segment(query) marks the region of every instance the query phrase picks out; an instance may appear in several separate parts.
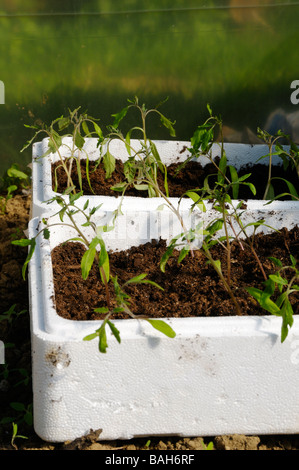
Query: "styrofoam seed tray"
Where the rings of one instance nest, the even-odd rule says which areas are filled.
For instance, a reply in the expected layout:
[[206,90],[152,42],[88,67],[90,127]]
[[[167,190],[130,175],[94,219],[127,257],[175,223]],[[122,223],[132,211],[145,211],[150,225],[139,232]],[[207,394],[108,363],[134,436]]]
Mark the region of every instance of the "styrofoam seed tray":
[[[58,194],[53,191],[52,186],[51,165],[59,159],[58,154],[51,154],[46,157],[40,158],[48,149],[48,137],[33,144],[32,155],[32,217],[40,216],[44,212],[53,210],[54,205],[47,205],[44,201],[48,201]],[[268,147],[264,145],[257,145],[225,143],[224,148],[226,152],[228,163],[234,166],[238,171],[242,166],[255,164],[259,158],[268,154]],[[167,165],[186,160],[190,155],[190,142],[182,141],[160,141],[155,142],[162,161]],[[161,198],[150,198],[125,196],[122,205],[122,211],[130,210],[132,201],[136,210],[145,210],[156,211],[157,207],[165,201]],[[116,210],[120,202],[119,193],[114,196],[107,196],[87,195],[82,197],[78,203],[83,206],[87,198],[90,202],[90,206],[96,206],[100,203],[104,204],[104,209],[108,211]],[[87,138],[80,156],[83,160],[87,153],[90,161],[97,160],[101,154],[97,145],[98,141],[96,138]],[[114,139],[109,146],[110,153],[121,160],[126,161],[128,155],[124,144],[119,139]],[[270,205],[265,205],[265,201],[258,201],[259,207],[269,210],[275,210],[281,208],[285,205],[285,201],[273,201]],[[70,153],[69,149],[72,139],[68,137],[63,139],[64,144],[60,149],[62,156],[67,157]],[[220,148],[218,144],[212,144],[212,158],[219,156]],[[182,208],[189,208],[192,202],[187,198],[180,203]],[[139,140],[131,140],[132,145],[136,150],[140,147]],[[209,162],[208,157],[200,157],[199,161],[204,166]],[[256,206],[257,201],[249,200],[247,202],[249,208]],[[179,198],[170,197],[170,201],[177,207]],[[274,156],[273,163],[282,163],[278,156]],[[268,158],[261,159],[259,163],[268,165]],[[298,201],[293,202],[298,205]]]
[[[120,345],[108,333],[108,353],[99,354],[97,340],[87,342],[82,339],[101,325],[98,321],[87,322],[66,320],[56,315],[50,252],[53,247],[72,236],[73,232],[57,226],[51,231],[50,240],[37,237],[37,246],[29,267],[30,305],[32,345],[34,425],[36,433],[46,441],[61,442],[78,438],[93,430],[102,429],[100,440],[127,439],[139,436],[169,435],[188,436],[210,436],[222,434],[296,434],[299,430],[299,323],[297,317],[285,342],[280,343],[281,318],[266,315],[259,317],[191,318],[167,320],[178,335],[173,339],[167,338],[142,320],[114,320],[123,340]],[[299,222],[298,211],[291,209],[287,211],[248,211],[247,217],[265,217],[270,226],[291,228]],[[136,213],[126,213],[127,236],[118,238],[106,233],[107,249],[124,249],[145,241],[139,230],[130,232]],[[39,218],[34,218],[29,224],[29,235],[34,237],[41,222]],[[141,225],[148,224],[149,213],[145,211],[139,220]],[[98,214],[100,224],[107,217],[107,213]]]

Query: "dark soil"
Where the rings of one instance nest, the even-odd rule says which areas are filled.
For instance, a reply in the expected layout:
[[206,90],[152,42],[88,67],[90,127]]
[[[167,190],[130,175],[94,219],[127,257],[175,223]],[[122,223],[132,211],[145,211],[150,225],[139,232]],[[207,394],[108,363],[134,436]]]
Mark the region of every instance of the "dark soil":
[[[201,250],[194,250],[193,257],[189,255],[179,264],[177,263],[178,251],[168,262],[165,274],[160,270],[159,263],[166,248],[165,241],[160,240],[119,252],[110,253],[111,274],[116,275],[120,286],[133,277],[145,272],[148,279],[158,283],[164,290],[162,291],[154,286],[143,284],[130,285],[125,289],[131,299],[131,309],[134,314],[155,317],[223,316],[236,315],[236,310],[227,292],[213,267],[206,263],[207,259]],[[82,279],[80,264],[85,249],[83,245],[77,242],[70,242],[58,246],[53,250],[52,257],[54,276],[56,307],[58,314],[66,318],[76,320],[90,320],[104,318],[99,314],[94,313],[94,308],[106,306],[105,290],[95,262],[87,280]],[[241,307],[243,315],[260,315],[265,313],[246,291],[246,287],[254,286],[262,289],[264,279],[253,255],[248,247],[235,242],[232,246],[231,286]],[[299,253],[299,227],[289,231],[285,228],[280,231],[265,235],[259,233],[255,237],[255,249],[267,275],[275,272],[275,267],[269,256],[277,257],[286,266],[290,264],[290,254],[297,258]],[[222,270],[225,276],[227,272],[226,254],[220,245],[212,247],[213,258],[221,261]],[[295,295],[289,299],[293,302],[294,314],[299,314],[299,298]],[[110,294],[113,299],[113,284],[110,283]],[[125,318],[122,313],[117,318]]]
[[[202,186],[207,175],[215,175],[215,167],[212,163],[203,167],[199,162],[190,162],[177,174],[178,164],[174,163],[167,167],[168,184],[169,194],[172,197],[180,197],[188,190],[204,187]],[[105,179],[105,172],[101,164],[96,166],[94,162],[90,162],[89,167],[89,172],[90,184],[93,190],[93,194],[90,188],[86,174],[86,161],[82,160],[80,165],[82,181],[82,189],[85,195],[89,195],[94,194],[99,195],[114,196],[116,197],[122,194],[110,189],[113,185],[124,181],[123,170],[123,164],[120,160],[116,160],[116,165],[115,170],[110,179]],[[243,184],[240,187],[239,199],[255,198],[262,199],[265,191],[265,185],[268,175],[268,169],[267,165],[257,164],[256,165],[243,167],[239,172],[239,176],[251,173],[250,178],[245,181],[250,181],[255,187],[258,192],[255,197],[249,188]],[[57,177],[57,192],[61,193],[67,188],[67,180],[65,172],[58,162],[52,168],[52,173],[53,189]],[[291,182],[298,189],[298,178],[295,172],[290,169],[282,172],[282,167],[273,165],[272,170],[272,177],[282,177]],[[276,179],[273,183],[276,195],[288,192],[286,184]],[[147,197],[147,191],[137,191],[133,186],[126,190],[126,196],[132,196]],[[79,181],[76,166],[72,165],[72,179],[77,188],[79,188]],[[160,188],[164,193],[164,175],[158,172],[158,183]],[[216,178],[211,176],[208,183],[212,185]]]
[[[11,403],[16,402],[23,404],[29,411],[32,404],[31,359],[30,325],[28,295],[28,283],[22,279],[21,270],[27,254],[26,249],[11,245],[11,240],[23,236],[22,231],[26,229],[28,224],[30,204],[30,196],[19,195],[8,201],[6,213],[0,215],[0,315],[4,314],[15,303],[15,312],[19,314],[14,316],[11,322],[4,320],[0,320],[0,340],[5,343],[5,365],[0,365],[0,400],[1,404],[0,425],[0,451],[19,449],[20,450],[106,450],[110,451],[115,449],[133,451],[141,449],[190,451],[201,450],[204,444],[212,443],[215,450],[299,450],[299,435],[252,436],[236,435],[208,437],[192,437],[184,438],[172,436],[155,437],[135,439],[128,441],[98,441],[96,432],[72,442],[58,444],[44,442],[35,433],[33,427],[24,421],[25,413],[12,408]],[[27,439],[15,438],[15,447],[11,445],[12,429],[12,421],[18,424],[18,433],[27,437]]]

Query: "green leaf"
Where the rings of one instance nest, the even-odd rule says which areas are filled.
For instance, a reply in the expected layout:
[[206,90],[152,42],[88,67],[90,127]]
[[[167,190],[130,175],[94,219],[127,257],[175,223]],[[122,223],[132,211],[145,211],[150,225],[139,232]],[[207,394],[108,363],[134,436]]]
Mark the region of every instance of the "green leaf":
[[27,266],[31,259],[35,250],[36,245],[36,241],[34,237],[33,239],[25,239],[12,241],[11,243],[15,245],[22,246],[28,246],[30,247],[25,261],[22,268],[22,276],[25,281]]
[[58,121],[58,128],[60,131],[67,127],[70,123],[70,119],[68,117],[64,117],[62,116]]
[[148,275],[144,273],[141,274],[136,276],[132,278],[127,281],[126,281],[125,285],[135,283],[139,283]]
[[172,244],[168,246],[165,252],[162,256],[160,262],[160,268],[162,272],[165,272],[165,268],[167,263],[169,259],[172,255],[174,248],[174,244]]
[[93,122],[94,127],[95,131],[97,134],[101,142],[103,139],[103,134],[101,129],[99,125],[95,122]]
[[230,165],[229,168],[233,185],[232,186],[233,199],[238,199],[239,189],[238,179],[238,175],[237,171],[234,167]]
[[13,240],[11,243],[14,245],[21,246],[23,247],[31,245],[32,241],[31,239],[20,239],[18,240]]
[[285,182],[288,187],[290,194],[294,197],[295,201],[299,196],[299,195],[293,184],[287,180],[283,178],[272,178],[275,179],[279,179]]
[[10,405],[14,410],[19,411],[24,411],[25,409],[25,405],[23,403],[15,402],[11,402]]
[[266,195],[265,194],[265,199],[271,200],[274,199],[275,195],[274,189],[272,184],[270,184]]
[[83,147],[85,142],[85,140],[81,135],[79,132],[80,131],[76,131],[75,136],[75,144],[80,151]]
[[160,114],[160,119],[162,123],[169,131],[171,136],[174,137],[176,136],[175,130],[173,126],[175,123],[176,122],[172,122],[162,114]]
[[222,273],[221,265],[221,261],[219,260],[214,260],[213,263],[214,266],[219,273]]
[[112,188],[109,188],[113,190],[113,191],[124,192],[122,191],[126,188],[127,184],[125,181],[122,183],[117,183],[110,187]]
[[252,287],[248,287],[246,290],[260,303],[261,307],[270,313],[274,315],[281,315],[281,311],[279,307],[271,300],[268,294],[256,288]]
[[148,190],[148,184],[135,184],[134,182],[134,185],[135,189],[143,191],[141,190]]
[[282,314],[283,320],[281,330],[281,342],[283,343],[288,335],[289,327],[292,327],[293,323],[293,310],[290,301],[286,299],[282,308]]
[[93,333],[85,336],[83,339],[85,341],[90,341],[98,337],[99,335],[98,331],[97,331]]
[[144,284],[148,284],[152,285],[157,288],[161,290],[165,290],[162,287],[155,282],[150,280],[144,279],[146,280],[140,282]]
[[183,247],[180,252],[177,263],[180,264],[181,262],[186,256],[189,253],[190,249],[187,245],[187,247]]
[[224,151],[223,155],[220,160],[219,165],[220,173],[219,171],[217,176],[218,182],[222,183],[224,180],[224,176],[226,173],[227,163],[227,159]]
[[7,175],[10,177],[12,177],[20,179],[26,179],[29,177],[25,173],[20,170],[19,170],[14,166],[13,166],[7,170]]
[[109,319],[107,322],[110,328],[112,333],[118,342],[119,343],[121,343],[121,340],[119,331],[115,326]]
[[98,239],[98,241],[101,247],[99,258],[99,267],[103,269],[105,276],[106,277],[104,277],[102,272],[100,272],[102,280],[103,283],[106,284],[106,282],[109,282],[110,276],[110,268],[109,257],[103,240],[102,239]]
[[87,122],[85,120],[83,121],[82,122],[82,128],[86,136],[90,135],[90,133]]
[[290,253],[290,258],[292,266],[295,267],[297,263],[297,262],[296,258],[292,255]]
[[103,157],[103,163],[105,170],[105,175],[106,179],[109,179],[114,171],[115,169],[115,159],[113,155],[109,152],[108,147],[106,153]]
[[43,231],[44,238],[47,240],[50,238],[50,233],[49,229],[46,229],[46,227]]
[[48,146],[51,152],[51,153],[55,153],[60,147],[62,144],[62,139],[60,135],[54,131],[53,131],[50,138],[48,142]]
[[176,334],[172,328],[166,323],[162,320],[158,320],[148,319],[146,320],[156,329],[165,335],[171,338],[173,338],[177,335]]
[[106,307],[99,307],[97,308],[96,308],[93,310],[97,313],[105,314],[109,312],[109,309]]
[[99,351],[102,353],[106,353],[108,345],[107,342],[107,338],[105,328],[105,324],[103,324],[99,331]]
[[279,275],[273,274],[274,275],[269,275],[269,278],[275,282],[275,283],[283,285],[287,285],[288,284],[287,280],[286,280]]
[[114,117],[114,121],[113,126],[115,128],[117,128],[120,122],[126,115],[129,108],[129,106],[128,106],[124,108],[118,113],[114,114],[112,114],[112,117]]
[[283,265],[283,263],[278,259],[274,257],[269,257],[268,259],[272,261],[277,267],[282,267]]
[[160,289],[160,290],[164,290],[163,288],[153,281],[146,279],[147,274],[143,273],[141,274],[136,276],[126,281],[124,285],[133,284],[149,284],[154,286]]
[[187,196],[199,207],[205,212],[205,207],[203,202],[201,198],[197,192],[192,191],[188,191],[184,194]]
[[89,274],[91,268],[93,264],[96,252],[96,247],[99,242],[99,240],[96,236],[91,242],[88,249],[85,252],[82,257],[81,262],[81,269],[82,277],[85,281],[86,280]]

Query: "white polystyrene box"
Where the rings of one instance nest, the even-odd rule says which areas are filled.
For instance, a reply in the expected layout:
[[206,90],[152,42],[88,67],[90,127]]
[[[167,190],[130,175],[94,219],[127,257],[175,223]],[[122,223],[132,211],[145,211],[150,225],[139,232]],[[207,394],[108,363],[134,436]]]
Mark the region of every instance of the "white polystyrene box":
[[[57,195],[52,188],[51,163],[60,160],[57,153],[40,158],[48,149],[48,137],[33,144],[32,155],[32,217],[40,216],[40,214],[52,209],[45,203]],[[253,165],[262,157],[268,154],[268,147],[262,144],[258,145],[225,143],[224,147],[227,157],[228,163],[239,169],[245,165]],[[154,141],[162,160],[166,165],[186,160],[190,155],[190,142],[184,141],[161,141]],[[147,210],[154,211],[164,202],[163,198],[150,198],[125,196],[122,205],[122,210],[126,211],[131,209],[132,200],[136,210]],[[103,203],[105,210],[112,211],[118,208],[120,201],[120,196],[117,192],[115,196],[108,196],[86,195],[80,199],[79,204],[83,206],[88,198],[92,207]],[[88,154],[90,161],[98,160],[100,153],[97,138],[86,138],[85,144],[79,156],[83,159]],[[127,161],[128,155],[125,145],[118,139],[113,139],[109,146],[109,150],[111,154],[123,161]],[[71,137],[67,137],[63,139],[63,145],[60,150],[63,157],[70,156]],[[259,201],[259,206],[270,210],[278,208],[278,201],[274,201],[269,205],[265,205],[265,201]],[[212,158],[220,156],[220,145],[215,143],[212,147]],[[191,200],[187,198],[181,202],[181,207],[186,208],[191,206]],[[130,142],[137,151],[140,147],[139,141],[134,139]],[[176,208],[178,204],[179,198],[172,197],[168,198]],[[203,156],[199,158],[202,165],[206,165],[210,160]],[[281,163],[282,161],[279,157],[273,156],[273,163]],[[261,164],[268,164],[268,158],[260,159]],[[256,201],[249,200],[248,205],[256,204]]]
[[[53,285],[50,254],[52,247],[74,235],[72,231],[55,226],[48,241],[38,236],[36,250],[29,267],[30,304],[32,345],[34,425],[37,434],[46,441],[60,442],[80,437],[92,430],[102,429],[100,440],[127,439],[139,436],[169,435],[190,436],[210,436],[222,434],[294,434],[299,432],[299,324],[297,316],[285,342],[280,342],[281,318],[268,315],[257,317],[192,318],[167,320],[177,334],[174,339],[167,338],[142,320],[114,320],[121,336],[121,345],[108,333],[108,350],[106,354],[99,353],[97,340],[84,342],[82,338],[100,326],[98,321],[71,321],[57,316],[53,301]],[[246,213],[248,218],[265,216],[268,224],[279,228],[283,217],[283,225],[291,228],[298,223],[298,211],[292,209],[287,212],[254,211]],[[107,249],[120,249],[139,244],[138,235],[121,241],[106,234]],[[36,218],[30,221],[29,235],[34,237],[41,222]],[[98,214],[99,224],[106,219],[107,213]],[[125,221],[130,227],[130,213]],[[144,223],[149,215],[144,212]]]

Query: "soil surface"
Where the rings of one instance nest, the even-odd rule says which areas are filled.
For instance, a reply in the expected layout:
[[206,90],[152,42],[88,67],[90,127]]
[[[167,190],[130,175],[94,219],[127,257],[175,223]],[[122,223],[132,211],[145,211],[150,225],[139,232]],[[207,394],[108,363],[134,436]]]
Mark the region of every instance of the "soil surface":
[[[163,288],[163,291],[154,286],[146,284],[132,284],[126,287],[125,291],[130,297],[130,308],[134,315],[142,315],[161,318],[199,316],[225,316],[234,315],[238,313],[217,273],[201,250],[194,250],[192,257],[190,253],[182,262],[178,264],[178,251],[174,252],[166,267],[165,274],[161,271],[159,263],[166,249],[166,241],[160,240],[126,250],[109,254],[111,275],[117,278],[120,286],[132,278],[143,273],[147,274],[146,278],[156,283]],[[52,253],[55,294],[55,306],[59,315],[72,320],[92,320],[104,318],[104,314],[93,313],[95,308],[107,306],[105,288],[95,261],[87,279],[82,279],[80,263],[85,250],[84,246],[78,242],[70,242],[57,246]],[[242,315],[265,315],[265,312],[247,292],[246,287],[251,286],[263,289],[264,278],[249,247],[242,243],[234,242],[231,247],[231,287],[242,310]],[[276,270],[273,262],[269,260],[270,256],[277,258],[287,267],[290,263],[290,254],[297,258],[299,251],[299,227],[288,231],[285,227],[280,231],[265,235],[259,232],[254,239],[254,247],[267,276]],[[218,244],[210,249],[214,260],[220,260],[223,274],[227,276],[227,266],[226,251]],[[294,294],[290,299],[295,314],[299,314],[299,297]],[[111,307],[118,306],[113,301],[113,283],[110,282]],[[119,314],[113,318],[128,318],[123,314]],[[285,276],[290,274],[286,271]]]
[[[209,183],[211,186],[216,179],[215,174],[215,166],[211,163],[203,167],[199,162],[191,161],[177,174],[178,164],[174,163],[167,167],[167,173],[169,196],[174,197],[180,197],[188,190],[199,188],[203,187],[204,180],[209,175]],[[105,172],[102,164],[97,165],[93,162],[89,163],[89,173],[90,186],[86,174],[86,161],[81,159],[81,165],[82,189],[85,195],[90,195],[92,194],[118,197],[122,193],[109,189],[113,186],[124,181],[123,164],[120,160],[116,160],[115,170],[109,179],[105,179]],[[256,165],[243,167],[238,173],[240,177],[249,173],[252,175],[245,182],[251,182],[255,187],[257,192],[255,197],[247,185],[240,185],[239,194],[240,199],[256,198],[263,199],[265,188],[265,183],[268,177],[268,169],[267,165],[257,164]],[[53,187],[57,192],[62,193],[67,187],[67,180],[66,173],[58,161],[52,168],[52,175]],[[298,178],[295,172],[290,167],[284,172],[281,166],[272,165],[272,177],[286,179],[298,189]],[[274,180],[273,185],[276,195],[288,192],[287,184],[280,180]],[[143,190],[138,191],[133,187],[129,187],[125,194],[128,196],[149,197],[147,191]],[[73,182],[78,189],[79,187],[78,173],[74,164],[72,170],[71,174]],[[164,175],[158,171],[157,181],[161,190],[165,193],[164,182]],[[287,195],[284,199],[288,199]]]
[[[236,435],[208,437],[201,436],[185,438],[170,436],[142,438],[125,441],[101,442],[99,433],[95,430],[88,435],[71,442],[58,444],[44,442],[35,433],[29,419],[32,402],[30,329],[28,295],[28,283],[22,279],[21,271],[26,255],[26,249],[11,245],[11,240],[23,236],[22,232],[27,229],[30,205],[30,197],[19,194],[8,202],[6,212],[0,215],[0,315],[2,315],[14,306],[10,320],[5,320],[0,316],[0,338],[5,344],[5,365],[0,364],[0,400],[1,404],[0,425],[0,450],[108,450],[135,450],[144,449],[167,450],[201,450],[211,442],[214,450],[299,450],[299,435],[252,436]],[[11,445],[12,429],[12,421],[18,424],[18,433],[28,438],[17,437]],[[10,405],[15,402],[22,404],[15,409]]]

